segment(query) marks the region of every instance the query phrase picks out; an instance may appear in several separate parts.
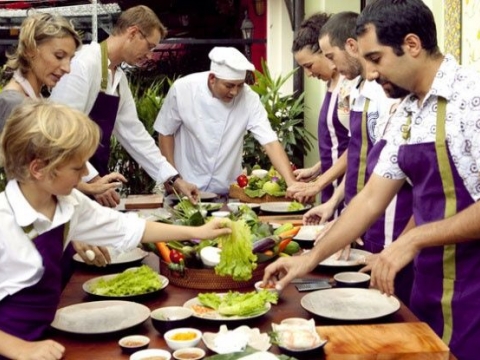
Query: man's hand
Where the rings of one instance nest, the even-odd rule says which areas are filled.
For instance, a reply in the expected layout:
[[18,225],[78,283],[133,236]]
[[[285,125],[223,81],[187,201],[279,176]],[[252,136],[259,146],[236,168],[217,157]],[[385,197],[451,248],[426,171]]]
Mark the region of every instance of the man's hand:
[[289,258],[284,257],[280,258],[265,268],[263,279],[263,284],[274,283],[277,290],[282,290],[295,278],[303,276],[313,270],[318,263],[309,254],[304,255],[288,257]]
[[405,234],[392,243],[381,252],[372,266],[371,279],[371,284],[382,292],[390,295],[394,294],[394,280],[397,273],[414,259],[418,252],[417,248],[414,241],[410,241],[409,235],[412,231]]
[[62,358],[65,351],[64,346],[52,340],[42,340],[44,341],[27,342],[23,342],[22,346],[17,349],[18,352],[15,358],[17,360],[36,360],[40,359],[45,360],[57,360]]
[[102,177],[97,176],[87,183],[83,182],[80,182],[77,187],[80,191],[88,195],[99,195],[107,191],[116,189],[122,186],[122,184],[127,182],[126,178],[122,175],[118,173],[114,172],[109,174]]
[[181,178],[179,178],[175,180],[174,185],[175,190],[180,193],[188,197],[188,199],[193,203],[191,204],[196,204],[199,198],[199,191],[196,185],[187,182]]
[[297,181],[306,182],[308,182],[312,180],[317,176],[319,175],[315,168],[313,167],[309,167],[311,168],[305,168],[294,170],[293,173],[294,174]]
[[74,248],[79,255],[86,264],[91,265],[95,265],[99,267],[103,267],[110,263],[111,263],[111,257],[106,247],[100,247],[89,245],[83,242],[77,241],[73,241],[72,244]]
[[292,198],[302,203],[306,203],[312,200],[318,193],[314,182],[307,183],[296,181],[288,186],[286,195],[288,198]]

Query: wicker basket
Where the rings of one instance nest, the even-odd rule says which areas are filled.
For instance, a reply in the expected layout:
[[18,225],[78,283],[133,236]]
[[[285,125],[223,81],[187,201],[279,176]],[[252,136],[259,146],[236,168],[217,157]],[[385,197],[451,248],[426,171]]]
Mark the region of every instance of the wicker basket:
[[171,284],[181,287],[194,289],[213,290],[231,290],[252,287],[255,282],[262,280],[264,270],[267,265],[266,263],[260,263],[254,271],[250,280],[246,281],[234,281],[231,277],[215,275],[215,269],[198,269],[186,268],[183,274],[170,270],[167,263],[160,259],[160,273],[164,276],[168,278]]
[[265,195],[261,197],[253,198],[245,194],[244,189],[240,188],[237,184],[231,184],[229,190],[229,198],[237,199],[242,202],[251,203],[279,202],[291,201],[284,197],[277,197],[269,195]]

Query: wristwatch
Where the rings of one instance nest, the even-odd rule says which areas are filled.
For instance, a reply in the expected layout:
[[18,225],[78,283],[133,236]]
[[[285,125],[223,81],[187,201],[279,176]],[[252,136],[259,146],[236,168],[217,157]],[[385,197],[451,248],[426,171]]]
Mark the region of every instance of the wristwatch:
[[181,178],[180,174],[177,174],[173,176],[167,180],[167,184],[172,187],[173,187],[176,180],[180,178]]

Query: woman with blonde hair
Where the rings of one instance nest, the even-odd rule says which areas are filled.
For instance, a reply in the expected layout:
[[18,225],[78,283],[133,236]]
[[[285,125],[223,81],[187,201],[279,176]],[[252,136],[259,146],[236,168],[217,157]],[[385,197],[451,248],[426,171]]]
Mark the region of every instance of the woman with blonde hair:
[[[51,90],[63,76],[70,72],[70,63],[76,51],[82,44],[80,37],[68,20],[64,17],[47,13],[37,13],[28,17],[23,21],[20,31],[18,45],[14,52],[7,55],[8,59],[6,66],[14,74],[0,94],[0,133],[3,129],[5,121],[15,107],[19,106],[26,99],[38,99],[42,97],[42,89],[46,87]],[[119,185],[121,181],[127,181],[124,177],[117,173],[110,173],[97,182],[91,183],[81,182],[78,186],[79,190],[90,195],[100,194]],[[104,265],[111,260],[107,249],[87,247],[79,243],[74,243],[77,251],[85,262],[100,266]],[[93,249],[96,255],[92,261],[85,255],[88,249]],[[73,255],[74,251],[70,247],[66,253],[66,257]],[[70,259],[66,259],[67,264]]]

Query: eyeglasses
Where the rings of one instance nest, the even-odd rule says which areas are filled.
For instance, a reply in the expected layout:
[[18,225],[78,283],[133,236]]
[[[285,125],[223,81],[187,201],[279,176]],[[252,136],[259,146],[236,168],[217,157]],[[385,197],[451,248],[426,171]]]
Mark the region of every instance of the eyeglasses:
[[147,46],[150,52],[153,52],[155,49],[157,45],[155,44],[150,43],[147,37],[143,32],[142,30],[138,29],[139,32],[142,36],[146,42],[147,44]]

